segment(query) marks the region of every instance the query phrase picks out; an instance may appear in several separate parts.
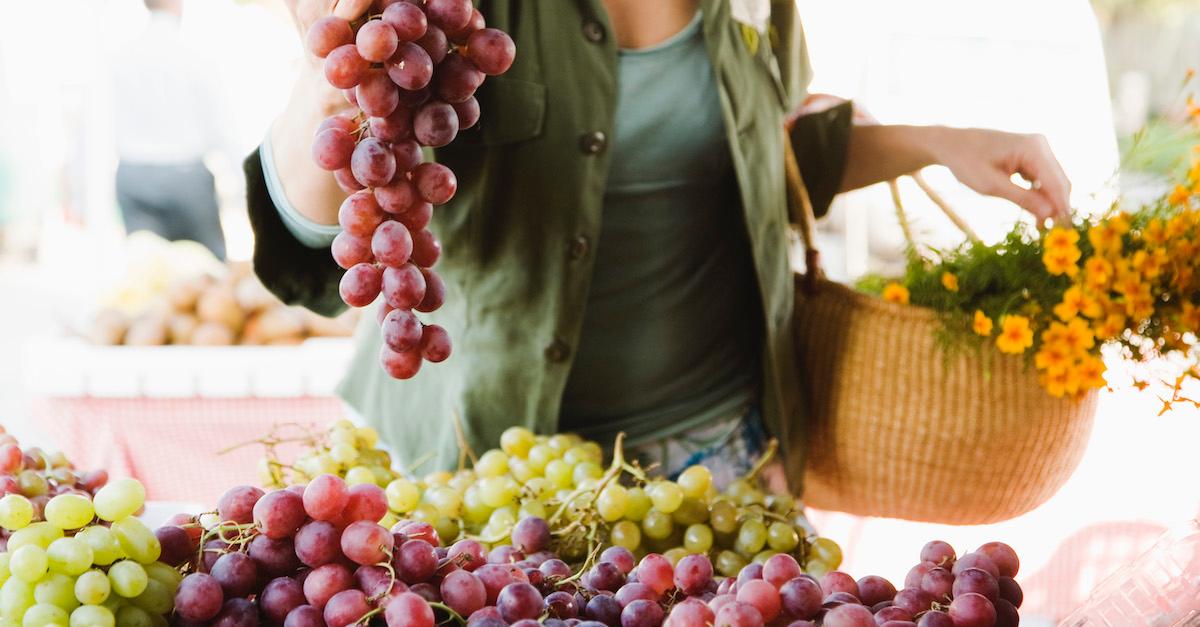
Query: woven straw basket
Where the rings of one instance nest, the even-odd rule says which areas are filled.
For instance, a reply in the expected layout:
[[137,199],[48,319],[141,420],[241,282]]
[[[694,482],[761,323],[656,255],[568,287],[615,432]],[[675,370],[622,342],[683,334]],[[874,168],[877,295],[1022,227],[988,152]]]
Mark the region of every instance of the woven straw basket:
[[804,500],[810,506],[856,514],[955,524],[981,524],[1013,518],[1047,501],[1062,485],[1078,465],[1088,441],[1097,404],[1095,391],[1078,400],[1052,398],[1038,383],[1035,372],[1018,357],[997,354],[987,363],[962,351],[948,358],[935,344],[936,313],[926,308],[888,303],[819,277],[819,257],[812,243],[812,208],[788,141],[785,157],[789,191],[805,245],[808,270],[796,280],[795,337],[808,428],[799,430],[808,450]]

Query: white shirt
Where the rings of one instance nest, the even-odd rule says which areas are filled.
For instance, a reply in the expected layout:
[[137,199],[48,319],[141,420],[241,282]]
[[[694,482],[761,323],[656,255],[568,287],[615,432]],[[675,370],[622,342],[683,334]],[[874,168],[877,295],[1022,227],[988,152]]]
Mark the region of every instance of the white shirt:
[[114,60],[113,91],[117,155],[124,161],[157,164],[176,164],[200,160],[208,150],[221,146],[219,100],[201,57],[186,47],[181,41],[178,16],[153,10],[146,28],[137,38],[119,52]]

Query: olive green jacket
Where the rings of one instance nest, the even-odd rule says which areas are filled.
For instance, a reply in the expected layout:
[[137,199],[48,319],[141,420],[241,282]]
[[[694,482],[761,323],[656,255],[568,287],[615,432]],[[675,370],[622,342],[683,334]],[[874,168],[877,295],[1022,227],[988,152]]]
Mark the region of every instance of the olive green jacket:
[[[455,349],[447,362],[426,365],[412,381],[391,380],[378,366],[379,333],[372,310],[356,333],[359,350],[339,392],[409,464],[426,458],[423,470],[453,466],[459,457],[453,417],[460,417],[465,440],[477,451],[495,446],[503,429],[518,424],[544,434],[556,431],[561,399],[581,327],[600,225],[617,88],[617,49],[601,0],[480,0],[487,23],[511,33],[517,45],[517,60],[506,75],[488,79],[479,92],[482,122],[435,155],[459,176],[458,196],[435,211],[433,229],[444,246],[437,270],[447,283],[446,306],[424,318],[448,329]],[[761,408],[769,429],[786,444],[803,424],[792,338],[793,280],[787,257],[789,214],[783,187],[783,116],[803,98],[811,70],[792,0],[702,0],[704,34],[720,90],[720,100],[762,299],[764,337]],[[336,288],[341,272],[326,250],[307,249],[290,235],[267,194],[257,154],[247,160],[250,218],[256,232],[255,269],[267,286],[284,300],[330,315],[343,308]],[[801,119],[792,137],[817,211],[826,209],[841,180],[850,120],[848,106]],[[793,480],[799,483],[803,450],[786,450]]]

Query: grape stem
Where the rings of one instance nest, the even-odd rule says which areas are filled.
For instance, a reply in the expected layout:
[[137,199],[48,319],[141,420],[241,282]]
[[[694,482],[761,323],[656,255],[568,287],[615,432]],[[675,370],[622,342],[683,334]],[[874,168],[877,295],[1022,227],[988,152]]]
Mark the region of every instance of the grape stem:
[[455,409],[452,414],[456,438],[459,451],[458,468],[460,472],[466,469],[466,460],[469,458],[473,467],[478,462],[478,458],[467,441],[465,435],[462,424],[460,413]]
[[616,436],[613,449],[613,459],[608,470],[594,486],[582,486],[578,487],[566,497],[548,521],[552,527],[559,521],[566,511],[577,498],[589,492],[593,492],[590,502],[594,502],[602,490],[615,479],[618,478],[627,465],[625,461],[623,448],[624,432],[619,432]]
[[454,610],[443,603],[437,602],[428,602],[428,605],[432,608],[442,610],[448,614],[447,620],[437,623],[439,625],[446,624],[452,621],[454,621],[460,624],[465,624],[466,620]]
[[777,439],[773,438],[768,442],[766,450],[744,477],[744,481],[750,481],[758,478],[758,476],[762,471],[774,458],[778,450],[779,444]]
[[376,608],[371,610],[355,621],[352,625],[362,625],[364,626],[369,625],[371,618],[384,612],[383,608]]

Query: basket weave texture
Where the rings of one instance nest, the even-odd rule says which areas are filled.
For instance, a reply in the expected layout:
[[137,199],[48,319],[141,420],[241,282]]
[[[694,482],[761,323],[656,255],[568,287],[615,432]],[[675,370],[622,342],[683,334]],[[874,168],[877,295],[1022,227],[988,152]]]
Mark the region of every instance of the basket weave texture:
[[795,338],[806,402],[807,461],[804,500],[813,507],[865,515],[954,524],[983,524],[1016,517],[1044,503],[1062,486],[1080,462],[1092,428],[1098,396],[1094,391],[1077,400],[1053,398],[1038,384],[1034,370],[1018,357],[995,354],[987,363],[961,350],[949,357],[935,344],[936,314],[926,308],[892,304],[821,279],[814,290],[803,289],[803,276],[796,276]]

